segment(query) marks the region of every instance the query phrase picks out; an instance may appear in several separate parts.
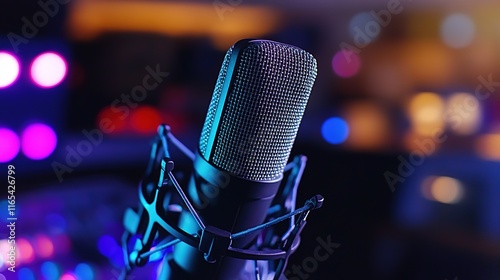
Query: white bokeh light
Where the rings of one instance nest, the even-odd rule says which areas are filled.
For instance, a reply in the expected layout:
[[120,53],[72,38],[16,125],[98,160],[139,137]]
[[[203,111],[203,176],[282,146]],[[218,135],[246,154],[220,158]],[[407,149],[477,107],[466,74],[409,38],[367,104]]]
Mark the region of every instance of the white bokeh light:
[[441,25],[440,31],[441,37],[445,44],[453,48],[463,48],[467,46],[471,43],[474,38],[475,34],[475,27],[474,23],[470,17],[466,15],[462,14],[453,14],[446,17],[443,21]]
[[4,88],[9,86],[16,81],[18,77],[20,72],[20,68],[19,63],[16,58],[12,55],[6,52],[0,52],[0,88]]
[[47,52],[42,54],[35,58],[31,66],[31,76],[33,80],[38,86],[46,88],[53,87],[57,85],[62,82],[65,77],[67,73],[67,65],[64,59],[59,55],[55,53],[51,52]]

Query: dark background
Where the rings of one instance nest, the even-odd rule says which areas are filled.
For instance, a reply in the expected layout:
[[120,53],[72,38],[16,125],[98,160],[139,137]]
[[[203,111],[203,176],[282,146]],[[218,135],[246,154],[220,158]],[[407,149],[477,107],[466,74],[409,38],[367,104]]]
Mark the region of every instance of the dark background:
[[[187,1],[32,1],[2,1],[0,32],[0,49],[16,56],[20,63],[20,76],[13,85],[0,89],[0,126],[21,135],[30,123],[43,123],[52,127],[57,137],[56,149],[43,159],[33,160],[20,150],[14,157],[1,162],[6,177],[8,163],[16,167],[16,196],[18,255],[18,272],[14,274],[6,270],[9,264],[0,262],[0,271],[8,279],[114,279],[123,264],[117,243],[123,230],[121,219],[125,208],[137,205],[137,185],[144,172],[157,125],[163,122],[170,125],[174,134],[190,149],[195,150],[216,79],[226,50],[239,39],[249,37],[270,39],[298,46],[313,54],[318,62],[318,75],[292,153],[307,155],[308,164],[299,189],[298,205],[319,192],[325,197],[324,207],[310,214],[299,250],[292,256],[288,266],[307,266],[320,238],[341,244],[328,258],[306,273],[309,279],[500,279],[500,121],[498,96],[500,27],[497,20],[500,6],[493,1],[319,1]],[[34,85],[29,76],[30,64],[37,55],[47,51],[56,51],[67,61],[68,72],[60,85],[44,89]],[[130,95],[133,88],[142,83],[147,67],[156,68],[170,74],[123,116],[108,110],[113,103],[124,105],[121,95]],[[86,134],[97,131],[101,118],[110,118],[114,129],[110,133],[100,130],[103,138],[88,147]],[[325,128],[327,134],[339,141],[329,142],[322,131],[325,121],[332,117],[342,118],[350,128],[346,139],[342,139],[342,130],[336,126]],[[160,262],[156,260],[137,272],[137,279],[152,279]],[[347,45],[352,46],[351,63],[340,55],[340,62],[332,62],[333,57]],[[189,162],[180,155],[176,160],[177,170],[189,174]],[[6,187],[0,206],[0,216],[7,218],[7,191]],[[386,15],[390,9],[397,9],[381,23],[376,23],[374,14]],[[27,36],[26,21],[40,25]],[[8,251],[5,238],[0,244],[3,259]],[[483,99],[478,95],[488,93],[485,81],[490,80],[491,92]],[[20,44],[13,43],[14,34],[25,39]],[[2,228],[0,237],[7,238],[8,232]],[[0,152],[4,153],[10,148],[3,143]],[[50,4],[51,15],[41,7]],[[349,74],[349,70],[358,64],[359,69]],[[458,14],[458,20],[445,21]],[[449,45],[443,36],[457,44]],[[443,141],[433,138],[439,132]]]

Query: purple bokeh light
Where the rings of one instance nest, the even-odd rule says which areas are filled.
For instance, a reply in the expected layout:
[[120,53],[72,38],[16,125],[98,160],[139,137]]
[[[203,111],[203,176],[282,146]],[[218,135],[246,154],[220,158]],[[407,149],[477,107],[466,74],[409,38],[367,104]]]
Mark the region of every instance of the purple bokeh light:
[[7,162],[13,159],[18,155],[20,148],[20,142],[19,138],[16,133],[9,129],[5,128],[0,128],[0,162]]
[[334,73],[343,78],[349,78],[355,76],[359,71],[361,67],[361,60],[358,54],[351,52],[342,50],[337,52],[334,56],[332,60],[332,66]]
[[53,129],[49,126],[41,123],[35,123],[28,126],[23,132],[21,136],[21,145],[23,153],[29,158],[35,160],[40,160],[46,158],[52,154],[56,147],[57,143],[57,136]]

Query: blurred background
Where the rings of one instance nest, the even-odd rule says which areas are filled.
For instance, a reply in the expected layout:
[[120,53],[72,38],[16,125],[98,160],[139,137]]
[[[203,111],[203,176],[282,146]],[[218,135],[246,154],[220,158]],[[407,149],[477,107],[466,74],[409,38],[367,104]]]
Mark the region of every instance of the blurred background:
[[[290,258],[289,267],[300,266],[302,273],[288,272],[295,279],[500,279],[500,43],[500,4],[494,1],[409,0],[343,1],[260,1],[238,0],[188,1],[41,0],[37,1],[2,1],[0,33],[0,161],[5,178],[8,164],[16,166],[17,274],[7,271],[8,230],[0,229],[0,271],[8,279],[115,280],[123,264],[119,241],[123,231],[122,218],[124,208],[138,205],[137,185],[143,174],[158,123],[169,123],[174,134],[190,149],[195,150],[223,57],[230,45],[243,38],[264,38],[299,46],[316,56],[319,72],[291,155],[305,154],[309,161],[299,191],[298,204],[318,192],[326,198],[323,208],[311,214],[298,251]],[[311,262],[319,238],[341,244],[326,260]],[[162,254],[154,254],[151,263],[140,270],[137,279],[155,279]],[[177,170],[189,173],[190,162],[181,156],[175,158]],[[0,217],[7,220],[7,187],[0,199]]]

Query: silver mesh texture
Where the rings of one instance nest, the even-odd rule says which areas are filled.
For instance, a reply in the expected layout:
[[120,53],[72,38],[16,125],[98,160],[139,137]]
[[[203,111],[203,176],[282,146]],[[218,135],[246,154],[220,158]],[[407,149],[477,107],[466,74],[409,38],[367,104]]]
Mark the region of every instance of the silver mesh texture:
[[213,123],[215,115],[219,102],[223,87],[224,82],[227,72],[230,58],[233,48],[230,48],[227,52],[223,61],[212,97],[207,114],[203,129],[202,130],[199,146],[203,156],[205,157],[205,153]]
[[240,63],[234,73],[234,79],[225,101],[224,108],[219,125],[217,136],[214,140],[212,157],[208,159],[210,151],[206,151],[207,144],[219,101],[231,54],[232,48],[226,54],[214,92],[202,132],[200,142],[200,151],[203,157],[215,166],[234,175],[248,180],[265,181],[280,179],[287,162],[316,76],[316,61],[312,55],[303,50],[293,46],[270,41],[257,40],[251,42],[246,48],[240,51]]

